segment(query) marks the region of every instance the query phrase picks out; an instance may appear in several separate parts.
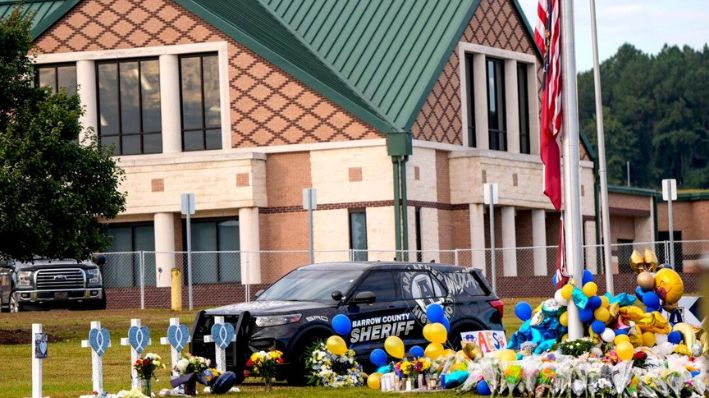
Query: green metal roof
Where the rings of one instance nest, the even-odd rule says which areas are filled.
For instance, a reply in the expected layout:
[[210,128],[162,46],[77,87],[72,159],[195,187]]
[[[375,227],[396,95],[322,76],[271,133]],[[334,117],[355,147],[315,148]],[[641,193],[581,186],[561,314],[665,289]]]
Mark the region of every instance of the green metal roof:
[[77,4],[81,0],[26,0],[22,1],[14,0],[0,0],[0,18],[4,18],[10,15],[13,9],[19,5],[23,15],[33,13],[33,19],[31,27],[31,33],[33,40],[38,37]]
[[479,4],[479,0],[369,0],[351,1],[329,0],[259,0],[330,68],[338,74],[356,92],[397,128],[408,130],[413,122],[420,107],[448,59],[450,52],[472,17]]

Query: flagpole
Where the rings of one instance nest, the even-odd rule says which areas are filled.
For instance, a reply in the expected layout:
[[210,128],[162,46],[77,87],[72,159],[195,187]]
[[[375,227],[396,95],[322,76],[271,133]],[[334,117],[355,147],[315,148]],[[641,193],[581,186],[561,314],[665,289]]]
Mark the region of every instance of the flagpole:
[[[564,111],[563,124],[564,150],[564,168],[565,236],[566,263],[577,283],[582,282],[583,274],[582,237],[580,199],[580,185],[579,172],[580,166],[578,110],[573,18],[573,0],[563,0],[560,15],[561,29],[561,50],[563,107]],[[578,310],[571,301],[568,307],[569,315],[568,335],[570,340],[581,339],[584,334],[583,327],[580,320]]]
[[606,291],[613,295],[614,293],[613,273],[611,261],[611,243],[607,178],[603,115],[602,102],[600,69],[598,51],[597,32],[596,11],[595,0],[590,0],[592,40],[594,75],[595,98],[597,133],[598,157],[599,166],[598,170],[600,179],[601,212],[603,248],[604,268],[606,284]]

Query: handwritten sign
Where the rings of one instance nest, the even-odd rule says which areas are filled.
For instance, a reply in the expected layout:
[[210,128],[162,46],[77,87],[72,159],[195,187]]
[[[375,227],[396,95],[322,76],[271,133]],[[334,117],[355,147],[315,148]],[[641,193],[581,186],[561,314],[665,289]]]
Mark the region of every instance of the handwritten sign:
[[490,352],[505,349],[507,344],[505,333],[504,331],[490,330],[485,330],[481,331],[461,332],[461,338],[462,344],[469,342],[474,342],[480,347],[483,352]]

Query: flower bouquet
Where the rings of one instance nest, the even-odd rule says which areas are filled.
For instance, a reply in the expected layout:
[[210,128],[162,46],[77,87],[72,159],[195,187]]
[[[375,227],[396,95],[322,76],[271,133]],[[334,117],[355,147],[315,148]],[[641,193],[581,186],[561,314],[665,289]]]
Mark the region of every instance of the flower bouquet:
[[502,365],[502,378],[507,388],[509,397],[512,397],[514,390],[518,384],[522,381],[523,368],[519,361],[514,361],[510,362],[504,362]]
[[202,374],[209,368],[210,360],[202,357],[186,354],[176,363],[173,369],[178,375],[178,376],[172,379],[171,383],[173,387],[183,386],[183,394],[191,396],[196,395],[196,384],[198,381],[203,384],[207,385],[207,381],[203,380]]
[[306,367],[310,373],[309,384],[328,387],[354,387],[364,385],[364,374],[360,365],[355,359],[355,351],[349,350],[343,355],[337,355],[332,353],[327,350],[324,343],[319,342],[312,350],[306,360]]
[[265,385],[266,391],[270,391],[272,387],[272,382],[276,375],[277,366],[283,364],[283,352],[276,350],[269,351],[259,351],[252,354],[246,363],[246,367],[245,376],[249,377],[253,376],[260,377],[263,379]]
[[151,398],[152,390],[152,379],[156,377],[156,371],[165,367],[159,355],[152,353],[148,353],[143,357],[136,360],[133,366],[136,371],[137,376],[141,382],[142,388],[142,393]]

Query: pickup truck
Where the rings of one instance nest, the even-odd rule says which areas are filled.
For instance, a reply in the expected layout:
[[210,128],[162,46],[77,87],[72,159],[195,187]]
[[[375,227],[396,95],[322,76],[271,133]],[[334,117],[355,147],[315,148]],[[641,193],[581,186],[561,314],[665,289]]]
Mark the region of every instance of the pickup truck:
[[82,309],[106,309],[106,299],[100,267],[105,261],[102,255],[92,261],[60,260],[36,260],[28,263],[16,262],[11,260],[0,262],[0,311],[5,312],[17,312],[30,307],[74,307]]

